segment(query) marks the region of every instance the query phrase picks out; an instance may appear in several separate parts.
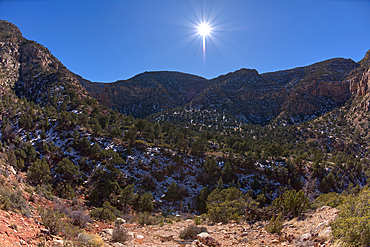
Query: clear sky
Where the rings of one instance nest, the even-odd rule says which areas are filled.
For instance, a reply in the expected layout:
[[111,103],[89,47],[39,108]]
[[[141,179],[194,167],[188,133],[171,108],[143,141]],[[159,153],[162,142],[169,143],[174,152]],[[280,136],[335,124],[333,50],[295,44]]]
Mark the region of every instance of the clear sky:
[[[146,71],[178,71],[202,76],[209,79],[243,68],[255,69],[260,73],[282,70],[307,65],[324,60],[337,57],[350,58],[356,61],[361,60],[370,48],[370,0],[200,0],[108,0],[0,0],[0,18],[13,23],[19,27],[25,38],[37,41],[49,49],[67,68],[89,80],[99,82],[111,82],[121,79],[127,79]],[[212,33],[205,38],[205,53],[203,53],[203,39],[197,34],[197,25],[202,21],[210,23]]]

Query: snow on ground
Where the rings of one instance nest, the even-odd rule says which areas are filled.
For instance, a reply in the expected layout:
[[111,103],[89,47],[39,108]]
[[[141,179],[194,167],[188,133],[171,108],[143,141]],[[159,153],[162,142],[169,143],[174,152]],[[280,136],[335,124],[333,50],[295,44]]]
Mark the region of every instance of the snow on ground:
[[[183,163],[179,164],[173,161],[173,156],[171,151],[166,149],[160,151],[157,147],[151,148],[149,147],[144,150],[133,150],[131,154],[126,158],[127,167],[125,171],[129,176],[133,177],[136,181],[140,181],[145,174],[149,174],[157,180],[155,191],[152,191],[155,200],[160,201],[162,196],[166,191],[168,186],[174,181],[180,186],[184,186],[188,189],[189,196],[183,200],[184,205],[194,205],[196,198],[203,186],[196,181],[197,174],[202,173],[202,165],[205,159],[190,155],[182,156]],[[166,151],[169,155],[163,155]],[[136,184],[137,187],[140,184]]]

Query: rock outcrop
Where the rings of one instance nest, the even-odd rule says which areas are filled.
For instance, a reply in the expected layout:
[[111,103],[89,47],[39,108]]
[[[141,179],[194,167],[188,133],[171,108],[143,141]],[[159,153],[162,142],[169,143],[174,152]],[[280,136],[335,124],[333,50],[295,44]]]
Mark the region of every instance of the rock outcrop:
[[351,93],[356,95],[357,96],[364,96],[369,93],[369,77],[370,71],[369,73],[370,67],[370,49],[366,54],[364,58],[358,63],[361,65],[348,76],[347,81],[349,84]]

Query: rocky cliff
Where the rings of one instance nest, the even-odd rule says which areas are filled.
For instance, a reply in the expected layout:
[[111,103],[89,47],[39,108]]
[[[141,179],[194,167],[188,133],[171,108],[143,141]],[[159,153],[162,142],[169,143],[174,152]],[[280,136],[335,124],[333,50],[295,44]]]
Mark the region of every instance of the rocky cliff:
[[13,89],[18,96],[25,97],[37,103],[58,102],[58,98],[63,97],[62,92],[66,87],[70,87],[81,97],[86,97],[88,94],[78,81],[76,76],[67,70],[63,64],[59,61],[50,53],[48,49],[39,44],[34,41],[28,40],[23,37],[19,29],[14,25],[8,22],[0,20],[0,84],[3,89]]
[[369,93],[369,86],[367,83],[367,76],[370,66],[370,49],[366,54],[364,58],[358,63],[360,66],[351,72],[349,76],[348,76],[346,80],[349,85],[351,93],[355,94],[357,96],[363,96]]

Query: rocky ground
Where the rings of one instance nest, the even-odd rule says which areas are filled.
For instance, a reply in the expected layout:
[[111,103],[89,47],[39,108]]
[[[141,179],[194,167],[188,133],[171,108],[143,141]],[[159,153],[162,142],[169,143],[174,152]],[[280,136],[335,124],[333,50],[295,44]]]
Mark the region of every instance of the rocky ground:
[[[123,246],[332,246],[333,244],[329,223],[336,217],[339,210],[325,206],[303,216],[284,222],[284,227],[280,235],[267,233],[264,228],[267,222],[261,221],[251,224],[247,222],[232,222],[227,224],[217,223],[219,224],[206,223],[200,226],[206,227],[208,234],[203,233],[195,240],[184,240],[179,238],[179,233],[188,226],[195,223],[192,219],[183,220],[171,223],[166,223],[162,225],[157,225],[139,226],[138,224],[126,223],[123,224],[128,231],[129,239],[125,244],[111,242],[111,238],[114,227],[114,223],[107,223],[95,222],[89,225],[90,231],[99,234],[104,241],[105,246],[112,246],[116,247]],[[46,236],[37,216],[29,218],[23,217],[16,213],[0,210],[0,246],[40,246],[41,243],[46,245],[41,246],[63,246],[63,239],[53,236]],[[204,244],[207,239],[212,241],[214,245],[208,244]]]
[[[223,223],[199,225],[206,227],[208,232],[205,236],[198,236],[198,240],[183,240],[178,237],[181,230],[194,223],[194,221],[190,219],[169,224],[139,227],[138,225],[126,224],[130,235],[133,236],[130,240],[126,242],[126,246],[330,246],[332,242],[331,231],[329,224],[337,215],[338,210],[330,207],[322,207],[313,212],[299,218],[296,218],[285,222],[281,235],[271,234],[265,231],[264,225],[268,223],[262,221],[251,224],[247,222],[222,224]],[[215,240],[214,243],[220,245],[208,245],[202,244],[206,236]],[[105,240],[109,240],[109,235],[102,231]],[[107,243],[111,246],[123,246],[125,245]],[[142,235],[144,239],[137,238]]]

